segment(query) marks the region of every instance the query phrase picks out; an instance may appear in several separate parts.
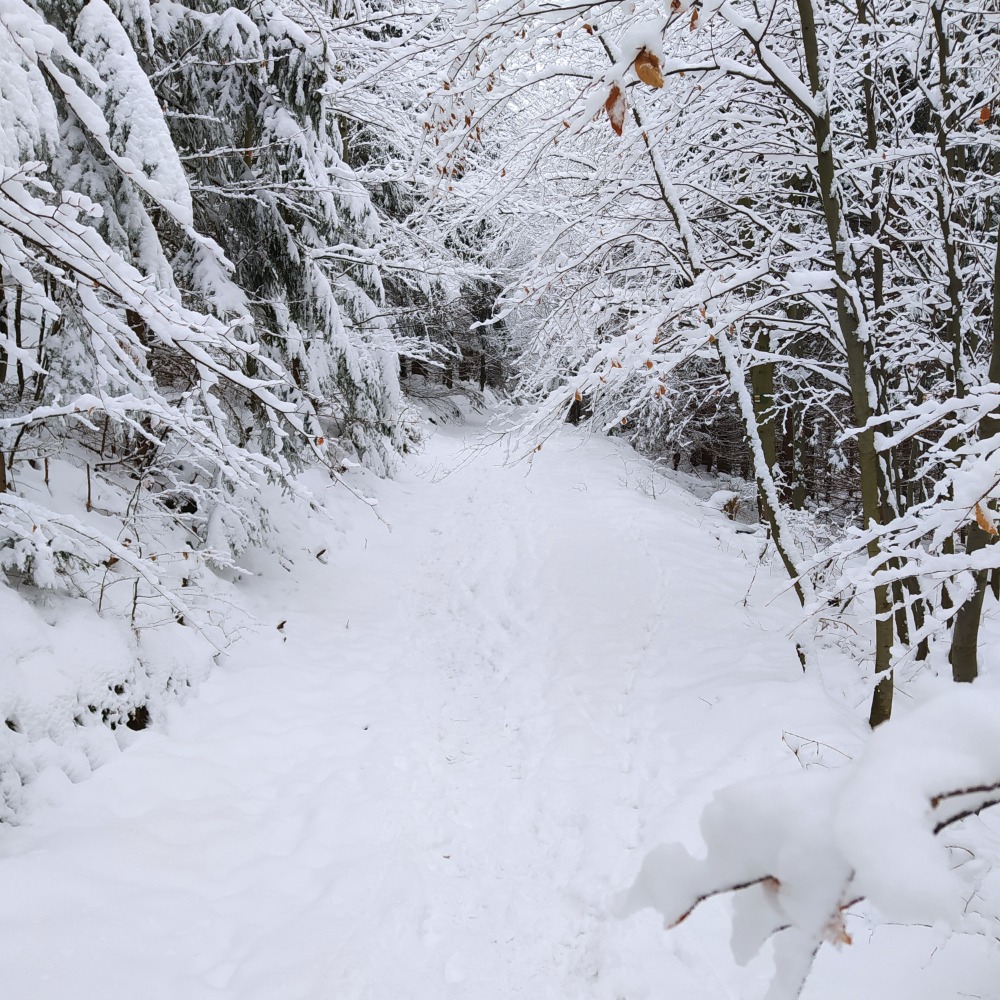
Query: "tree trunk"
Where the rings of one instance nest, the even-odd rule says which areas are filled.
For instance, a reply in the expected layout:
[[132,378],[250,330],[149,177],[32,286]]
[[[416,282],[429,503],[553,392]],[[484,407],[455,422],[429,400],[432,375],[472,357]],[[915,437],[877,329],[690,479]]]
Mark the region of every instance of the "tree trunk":
[[[971,682],[978,676],[978,640],[982,609],[989,577],[985,570],[975,573],[975,590],[956,613],[949,659],[952,666],[953,679],[957,682]],[[1000,231],[998,231],[998,245],[995,257],[992,311],[992,339],[989,378],[991,383],[1000,383]],[[989,535],[974,522],[969,525],[966,547],[966,553],[971,554],[985,547],[991,540]],[[980,425],[980,432],[983,437],[993,437],[1000,433],[1000,415],[994,413],[983,419]]]
[[[23,302],[23,287],[19,284],[16,289],[14,319],[15,344],[19,351],[23,348],[22,336]],[[18,387],[18,400],[23,401],[25,390],[25,377],[24,366],[21,354],[19,352],[16,364],[16,372]]]
[[810,604],[814,598],[811,582],[802,573],[799,564],[801,560],[783,517],[772,472],[774,466],[765,457],[755,405],[747,390],[744,372],[740,367],[725,330],[716,332],[716,341],[723,367],[743,421],[748,446],[752,456],[757,485],[758,501],[762,520],[768,524],[772,539],[802,605]]
[[[7,339],[8,335],[7,310],[6,298],[4,284],[0,275],[0,341]],[[8,353],[1,344],[0,346],[0,391],[6,381],[8,368]]]
[[[822,110],[812,117],[818,187],[837,277],[836,312],[845,350],[858,444],[863,526],[868,529],[881,523],[883,478],[873,430],[868,426],[874,408],[869,394],[868,343],[860,336],[860,321],[849,288],[857,289],[857,301],[862,300],[857,275],[849,268],[846,253],[847,240],[837,186],[831,118],[822,83],[818,38],[812,0],[797,0],[805,58],[811,93],[819,98]],[[894,631],[888,586],[880,585],[874,588],[875,618],[875,670],[878,680],[873,698],[869,721],[873,728],[890,718],[894,683],[890,667]],[[880,546],[876,537],[867,542],[867,553],[875,571],[879,568]]]
[[[954,682],[967,683],[974,681],[978,675],[978,642],[982,608],[988,583],[988,572],[984,570],[974,573],[975,587],[973,594],[963,603],[955,617],[949,658],[952,668]],[[970,524],[966,547],[967,554],[971,554],[985,547],[991,537],[976,524]]]
[[[752,365],[750,369],[750,376],[754,417],[764,459],[772,476],[777,466],[777,454],[774,406],[774,363],[769,361]],[[764,353],[770,353],[770,338],[766,329],[762,329],[755,340],[754,349]],[[762,506],[760,512],[761,520],[765,519]],[[757,502],[760,508],[760,496]]]

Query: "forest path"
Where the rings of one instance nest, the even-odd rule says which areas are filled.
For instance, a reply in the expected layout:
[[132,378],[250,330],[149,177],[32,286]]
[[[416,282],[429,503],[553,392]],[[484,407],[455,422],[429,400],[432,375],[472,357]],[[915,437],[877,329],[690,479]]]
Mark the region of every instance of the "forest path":
[[323,564],[303,550],[292,573],[259,577],[248,589],[264,622],[287,620],[284,643],[272,627],[242,646],[161,729],[143,734],[128,751],[0,837],[0,963],[3,996],[15,1000],[468,1000],[749,996],[759,994],[767,972],[761,963],[733,971],[722,904],[667,938],[650,912],[622,921],[608,913],[614,894],[629,884],[646,850],[663,840],[690,837],[710,792],[755,766],[796,767],[780,736],[790,717],[808,728],[830,711],[815,682],[803,678],[787,634],[796,613],[782,580],[758,569],[750,611],[744,605],[760,540],[741,535],[678,488],[664,483],[655,498],[634,487],[651,469],[617,442],[562,432],[527,465],[504,467],[498,450],[474,450],[475,428],[441,430],[396,481],[378,485],[386,527],[360,509]]

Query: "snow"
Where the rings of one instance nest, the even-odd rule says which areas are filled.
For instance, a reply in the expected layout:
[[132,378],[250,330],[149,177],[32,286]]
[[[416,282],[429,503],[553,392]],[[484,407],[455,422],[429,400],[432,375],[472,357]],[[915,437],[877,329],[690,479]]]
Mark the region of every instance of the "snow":
[[0,16],[0,56],[5,70],[3,90],[0,94],[0,163],[9,164],[31,159],[56,145],[58,129],[54,104],[38,67],[23,49],[17,36],[12,30],[5,17]]
[[[916,921],[957,920],[970,892],[961,872],[955,872],[946,844],[932,835],[931,826],[973,804],[974,796],[955,796],[960,808],[950,810],[946,801],[934,811],[927,805],[943,794],[995,784],[1000,770],[1000,694],[962,685],[924,705],[883,732],[876,732],[843,793],[836,834],[842,850],[853,858],[857,885],[890,919]],[[862,828],[895,832],[889,850],[879,837],[857,837]],[[913,820],[901,823],[900,816]]]
[[173,623],[145,633],[137,644],[123,623],[95,615],[86,603],[51,597],[46,609],[35,608],[8,587],[0,587],[0,618],[7,624],[0,695],[0,822],[16,821],[21,808],[39,794],[43,775],[48,785],[82,780],[116,756],[120,745],[129,742],[128,719],[138,705],[155,705],[161,692],[201,679],[210,663],[204,638]]
[[[189,698],[79,784],[57,760],[26,787],[19,826],[0,826],[0,943],[5,996],[35,1000],[313,1000],[458,999],[760,998],[772,973],[768,950],[740,968],[729,954],[730,906],[716,898],[667,935],[649,910],[622,917],[617,902],[652,849],[669,841],[699,845],[702,810],[717,792],[752,775],[775,775],[800,788],[830,787],[842,772],[804,771],[781,738],[785,729],[816,739],[855,759],[866,738],[863,718],[827,696],[819,670],[803,674],[790,635],[800,616],[780,566],[759,565],[761,539],[745,535],[667,479],[655,497],[631,487],[627,468],[640,460],[620,441],[563,429],[525,463],[505,468],[501,449],[486,447],[474,426],[441,428],[391,483],[355,468],[350,485],[377,498],[381,521],[338,486],[309,482],[334,515],[333,523],[276,505],[284,558],[248,553],[241,598],[262,623]],[[852,998],[883,997],[887,967],[905,974],[937,952],[962,962],[963,983],[987,997],[1000,965],[995,947],[927,935],[886,954],[874,946],[821,954],[827,986],[809,984],[811,1000],[841,998],[840,975],[853,976]],[[755,951],[761,909],[755,904],[740,917],[741,959]],[[912,972],[904,996],[941,1000]],[[849,659],[828,649],[824,670],[851,671]],[[810,865],[809,856],[784,856],[788,869]],[[806,817],[804,831],[822,821],[819,807]]]
[[940,920],[957,929],[968,903],[979,893],[968,869],[954,865],[950,847],[934,828],[1000,797],[1000,758],[996,738],[1000,696],[963,686],[918,708],[902,721],[878,730],[856,761],[833,770],[806,770],[790,775],[742,781],[717,793],[703,814],[701,831],[708,848],[705,858],[695,859],[679,844],[664,845],[649,853],[632,888],[622,898],[619,911],[626,914],[648,907],[658,910],[667,926],[679,925],[703,900],[721,892],[738,892],[733,934],[733,954],[743,962],[756,953],[772,933],[782,930],[775,943],[776,973],[767,997],[796,998],[818,943],[852,944],[843,913],[866,899],[885,917],[901,923],[931,925]]
[[103,108],[111,126],[111,141],[117,153],[130,161],[150,178],[178,213],[180,220],[191,226],[194,218],[191,195],[181,162],[149,79],[138,62],[129,37],[119,20],[103,0],[89,0],[76,20],[75,35],[83,57],[100,73],[105,85]]

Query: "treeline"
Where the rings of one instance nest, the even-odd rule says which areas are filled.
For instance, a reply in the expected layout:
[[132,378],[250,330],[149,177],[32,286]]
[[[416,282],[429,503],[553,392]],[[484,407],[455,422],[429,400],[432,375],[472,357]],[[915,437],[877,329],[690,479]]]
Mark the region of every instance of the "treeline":
[[[755,480],[761,514],[806,608],[826,614],[860,594],[873,601],[875,624],[873,726],[890,716],[893,667],[906,658],[927,656],[929,641],[948,637],[955,680],[975,678],[982,599],[1000,571],[993,512],[1000,487],[997,411],[1000,404],[1000,310],[997,282],[1000,51],[996,15],[971,2],[861,0],[838,6],[806,0],[778,0],[764,5],[676,0],[669,5],[600,3],[559,11],[512,2],[472,15],[463,3],[447,4],[450,60],[433,122],[444,174],[468,183],[470,157],[495,187],[507,212],[532,221],[536,246],[505,293],[503,309],[534,330],[522,387],[558,421],[575,405],[588,405],[596,421],[671,459],[678,454],[719,462]],[[848,525],[817,559],[804,557],[788,512],[797,507]]]
[[[1000,489],[997,263],[1000,52],[995,16],[968,2],[861,0],[835,9],[806,0],[774,0],[765,11],[728,2],[600,4],[558,11],[506,0],[487,9],[451,1],[407,7],[353,2],[46,3],[4,0],[2,129],[0,363],[0,559],[10,576],[96,558],[46,519],[51,509],[21,489],[33,465],[64,454],[104,477],[127,475],[183,523],[196,550],[233,548],[261,481],[287,481],[307,463],[338,470],[355,460],[385,472],[411,433],[401,386],[502,385],[555,422],[581,412],[672,462],[680,455],[754,480],[760,511],[805,607],[826,612],[859,596],[871,601],[875,620],[873,725],[890,715],[893,666],[946,637],[956,680],[974,678],[983,598],[1000,577],[993,509]],[[805,557],[796,540],[797,509],[846,527],[818,558]]]
[[[110,564],[125,565],[183,614],[147,539],[166,520],[183,530],[190,551],[225,566],[268,527],[263,485],[276,482],[294,492],[296,472],[317,464],[335,477],[354,461],[386,474],[416,433],[399,382],[400,354],[427,364],[461,356],[462,342],[428,324],[428,318],[481,300],[488,273],[477,256],[480,239],[455,236],[415,111],[426,101],[428,59],[397,65],[396,50],[405,33],[422,31],[420,17],[360,3],[103,0],[2,0],[0,23],[0,563],[10,583],[104,594],[97,581]],[[85,514],[105,487],[120,499],[102,501],[112,519],[85,517],[53,496],[54,462],[86,473]]]

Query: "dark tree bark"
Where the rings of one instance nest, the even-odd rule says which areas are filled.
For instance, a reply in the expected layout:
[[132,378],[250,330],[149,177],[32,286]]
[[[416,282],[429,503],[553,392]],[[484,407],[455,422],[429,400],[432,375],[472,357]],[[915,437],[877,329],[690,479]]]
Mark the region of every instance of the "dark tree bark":
[[[869,344],[860,334],[860,321],[849,289],[857,287],[859,278],[847,256],[843,236],[844,222],[837,184],[837,166],[834,152],[831,113],[824,100],[817,28],[812,0],[797,0],[808,81],[812,94],[820,99],[820,111],[810,113],[812,118],[817,184],[837,279],[835,296],[838,324],[844,345],[858,444],[863,523],[866,528],[882,523],[884,480],[873,429],[868,424],[874,412],[869,392]],[[873,697],[869,721],[873,728],[890,718],[893,693],[893,680],[890,668],[894,626],[888,586],[879,584],[874,591],[875,615],[875,670],[878,680]],[[877,569],[880,550],[878,540],[873,538],[867,545],[867,552]]]
[[[956,614],[949,658],[952,666],[953,679],[957,682],[972,682],[978,675],[978,641],[982,610],[988,581],[988,571],[980,571],[975,574],[975,591],[960,608]],[[995,258],[992,312],[992,339],[989,378],[991,382],[1000,384],[1000,241]],[[969,525],[965,551],[970,554],[980,550],[992,541],[992,537],[974,521]],[[996,436],[1000,430],[1000,415],[994,413],[981,422],[981,433],[986,437]]]

